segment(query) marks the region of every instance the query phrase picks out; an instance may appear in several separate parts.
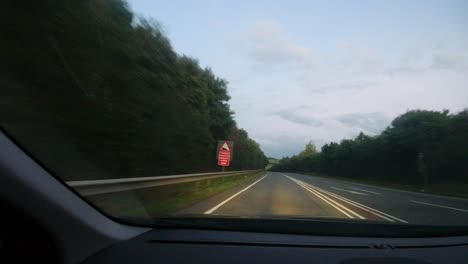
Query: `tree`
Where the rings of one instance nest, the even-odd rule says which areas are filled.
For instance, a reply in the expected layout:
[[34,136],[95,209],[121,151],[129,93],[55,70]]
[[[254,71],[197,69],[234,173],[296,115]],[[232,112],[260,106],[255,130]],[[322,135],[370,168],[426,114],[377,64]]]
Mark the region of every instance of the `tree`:
[[317,154],[317,151],[315,145],[311,142],[310,142],[306,144],[305,148],[299,155],[300,159],[301,158],[311,157]]
[[229,105],[228,82],[214,74],[211,69],[201,67],[196,59],[175,53],[169,40],[156,22],[137,18],[123,0],[81,1],[62,1],[44,0],[26,4],[19,1],[5,1],[0,4],[0,14],[2,20],[0,50],[2,65],[0,69],[1,94],[0,105],[0,120],[2,128],[8,131],[54,172],[66,180],[129,177],[210,171],[217,170],[215,155],[216,140],[232,138],[239,134],[237,145],[246,150],[237,152],[234,162],[236,168],[264,168],[264,155],[257,143],[240,132],[233,118],[233,113]]
[[465,152],[468,148],[468,110],[455,114],[451,114],[446,110],[440,112],[436,111],[413,110],[396,117],[391,123],[379,136],[368,136],[361,132],[356,138],[343,140],[339,143],[332,142],[324,145],[319,153],[315,154],[313,159],[303,158],[309,153],[314,153],[307,144],[305,150],[296,156],[283,158],[277,165],[273,166],[271,170],[290,171],[313,171],[350,178],[366,178],[383,181],[422,185],[423,177],[418,169],[418,157],[421,152],[424,156],[424,166],[431,183],[448,182],[464,182],[468,177],[468,156]]

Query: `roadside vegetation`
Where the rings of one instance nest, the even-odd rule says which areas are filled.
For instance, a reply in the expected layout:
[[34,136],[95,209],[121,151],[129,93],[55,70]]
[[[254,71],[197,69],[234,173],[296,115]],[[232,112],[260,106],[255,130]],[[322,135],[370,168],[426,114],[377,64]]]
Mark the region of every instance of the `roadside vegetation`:
[[468,110],[451,114],[447,111],[435,111],[413,110],[395,118],[387,128],[380,135],[371,136],[361,133],[353,139],[345,139],[338,143],[334,142],[323,145],[319,153],[312,143],[307,144],[304,151],[295,156],[282,158],[279,163],[270,169],[274,171],[295,172],[309,172],[358,181],[384,185],[392,187],[400,187],[412,190],[420,190],[424,188],[428,191],[445,194],[468,195],[468,156],[466,152],[468,148]]
[[75,180],[145,176],[217,171],[216,152],[217,140],[231,140],[235,143],[233,160],[229,170],[264,169],[268,161],[257,143],[248,137],[247,132],[237,127],[229,104],[228,83],[208,68],[202,68],[195,58],[176,53],[166,35],[156,22],[136,17],[123,0],[81,1],[62,1],[46,0],[29,2],[15,1],[5,1],[0,4],[1,27],[0,32],[0,55],[2,59],[0,74],[1,97],[0,102],[0,116],[1,128],[7,132],[51,170],[65,180]]
[[141,189],[130,191],[88,196],[87,199],[110,215],[122,218],[138,218],[145,219],[149,217],[154,218],[172,215],[183,209],[209,198],[217,194],[242,184],[247,184],[252,182],[265,175],[266,171],[262,171],[248,174],[223,177],[162,186]]
[[267,170],[272,168],[274,165],[279,163],[279,160],[275,158],[269,157],[267,157],[269,163],[265,169],[267,169]]

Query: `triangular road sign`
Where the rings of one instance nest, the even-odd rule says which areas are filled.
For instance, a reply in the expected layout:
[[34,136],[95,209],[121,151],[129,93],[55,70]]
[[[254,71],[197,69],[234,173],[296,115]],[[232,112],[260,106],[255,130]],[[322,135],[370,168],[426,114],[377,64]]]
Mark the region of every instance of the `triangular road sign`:
[[230,149],[227,143],[228,142],[224,142],[222,146],[221,145],[221,149],[227,150],[230,151]]

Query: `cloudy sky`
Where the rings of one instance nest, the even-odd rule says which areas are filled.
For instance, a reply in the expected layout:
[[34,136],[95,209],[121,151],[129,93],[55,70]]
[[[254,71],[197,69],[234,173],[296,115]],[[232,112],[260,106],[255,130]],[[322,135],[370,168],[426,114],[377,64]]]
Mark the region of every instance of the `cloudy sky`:
[[239,127],[246,129],[251,137],[257,141],[267,155],[279,158],[299,152],[309,140],[320,146],[328,142],[354,137],[361,131],[370,134],[377,134],[389,124],[393,118],[411,109],[449,110],[456,112],[468,107],[468,1],[344,1],[228,1],[218,0],[176,1],[130,0],[129,5],[136,14],[157,20],[169,37],[175,50],[179,53],[197,58],[202,66],[212,68],[215,73],[229,82],[230,103]]

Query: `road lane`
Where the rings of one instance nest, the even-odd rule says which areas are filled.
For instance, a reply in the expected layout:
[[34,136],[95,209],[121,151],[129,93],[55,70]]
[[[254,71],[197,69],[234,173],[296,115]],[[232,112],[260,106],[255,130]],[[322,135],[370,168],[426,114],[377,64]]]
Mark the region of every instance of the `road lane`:
[[350,187],[350,188],[361,191],[365,191],[364,192],[378,195],[382,195],[379,193],[375,192],[359,188],[354,187]]
[[[356,216],[360,219],[377,220],[384,220],[393,222],[408,223],[406,221],[383,212],[376,209],[357,202],[354,200],[349,199],[332,192],[327,191],[316,186],[296,179],[285,174],[282,174],[286,177],[303,186],[309,190],[314,192],[318,195],[325,197],[342,208]],[[362,213],[365,217],[356,214],[353,210],[357,211]],[[349,218],[354,218],[353,216]]]
[[234,198],[242,193],[246,191],[253,186],[262,180],[270,174],[268,172],[267,174],[258,180],[246,187],[240,191],[231,196],[222,202],[211,208],[204,213],[205,214],[211,214],[215,211],[220,207]]
[[457,208],[446,206],[434,204],[428,203],[412,200],[411,201],[411,202],[427,205],[432,206],[448,209],[454,210],[456,211],[467,212],[468,214],[468,210],[464,209]]
[[[412,192],[350,182],[315,176],[296,174],[298,173],[285,173],[288,175],[324,190],[335,193],[341,196],[377,209],[396,217],[403,219],[411,224],[432,225],[466,225],[468,222],[468,199]],[[331,188],[332,187],[346,190],[359,189],[363,192],[368,190],[369,196],[364,196],[355,194]],[[454,210],[450,208],[455,208],[460,210]]]
[[282,174],[286,177],[316,196],[318,198],[322,200],[337,210],[345,215],[349,218],[356,219],[354,218],[362,219],[366,219],[365,217],[354,211],[348,207],[342,204],[338,201],[320,191],[301,181],[299,181],[291,177]]
[[362,220],[383,221],[397,223],[405,223],[423,225],[466,225],[468,221],[468,199],[455,198],[403,191],[369,185],[360,184],[315,176],[287,173],[269,172],[266,176],[224,192],[184,209],[176,214],[180,215],[207,214],[213,215],[243,217],[260,217],[285,216],[338,218]]
[[[209,213],[215,215],[244,217],[277,216],[294,216],[344,218],[348,217],[325,202],[295,183],[285,177],[281,173],[270,172],[266,177],[238,195],[230,191],[230,195],[219,195],[211,199],[194,205],[181,211],[181,214],[202,214],[214,208],[217,208]],[[228,199],[233,195],[236,195],[232,199]],[[227,198],[229,201],[225,202]]]
[[271,215],[296,216],[308,216],[313,215],[316,217],[332,217],[345,218],[347,217],[331,207],[326,203],[318,199],[304,190],[299,186],[289,181],[279,173],[270,173],[264,180],[259,183],[221,207],[212,214],[220,215],[243,216],[267,216]]
[[355,194],[364,195],[368,195],[368,194],[360,192],[353,191],[351,190],[347,190],[331,186],[332,189],[339,190]]
[[311,217],[342,218],[349,218],[359,220],[388,221],[393,222],[400,220],[360,204],[346,200],[333,194],[329,194],[317,189],[313,186],[308,186],[306,182],[299,181],[281,173],[271,172],[266,176],[246,186],[234,191],[231,190],[196,204],[179,212],[178,215],[205,214],[244,217],[290,216]]

